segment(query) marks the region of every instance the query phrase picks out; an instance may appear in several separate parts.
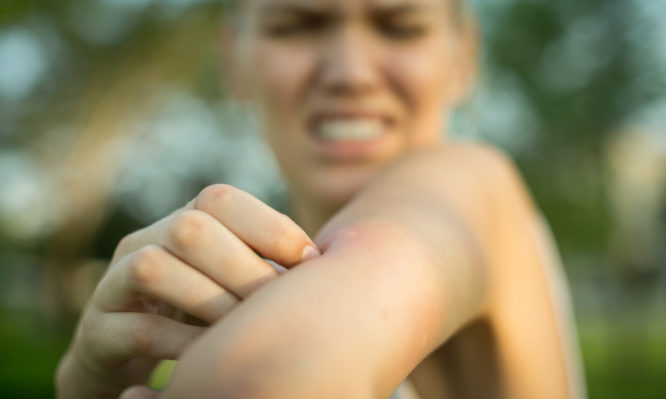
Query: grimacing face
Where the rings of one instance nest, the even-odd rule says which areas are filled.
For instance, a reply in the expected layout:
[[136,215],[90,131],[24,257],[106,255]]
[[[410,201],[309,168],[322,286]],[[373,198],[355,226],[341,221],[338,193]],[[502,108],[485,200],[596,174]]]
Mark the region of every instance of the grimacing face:
[[475,56],[453,13],[452,0],[243,0],[237,28],[231,43],[233,61],[232,78],[244,97],[256,106],[262,129],[286,177],[293,195],[301,200],[334,207],[344,203],[384,165],[404,153],[436,144],[440,141],[450,108],[458,102],[466,90]]

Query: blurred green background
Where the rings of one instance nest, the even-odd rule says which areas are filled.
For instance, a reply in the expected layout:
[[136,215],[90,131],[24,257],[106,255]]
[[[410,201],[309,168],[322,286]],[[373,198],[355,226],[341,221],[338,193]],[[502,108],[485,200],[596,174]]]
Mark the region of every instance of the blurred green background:
[[[179,207],[206,185],[217,182],[232,183],[283,210],[285,190],[273,162],[258,137],[250,109],[229,101],[220,78],[216,41],[224,7],[221,1],[191,0],[1,0],[0,5],[0,398],[53,397],[52,378],[56,362],[66,347],[77,316],[103,270],[119,238]],[[484,33],[483,71],[477,93],[457,113],[452,126],[456,136],[482,138],[513,154],[558,240],[572,291],[590,398],[666,398],[666,44],[666,0],[476,0],[474,6]]]

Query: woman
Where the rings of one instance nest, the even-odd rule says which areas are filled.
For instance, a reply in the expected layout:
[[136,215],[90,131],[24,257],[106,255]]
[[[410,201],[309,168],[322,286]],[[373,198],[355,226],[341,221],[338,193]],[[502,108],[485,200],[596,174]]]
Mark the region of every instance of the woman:
[[[244,192],[223,184],[207,188],[184,208],[121,241],[107,271],[83,315],[70,349],[59,365],[57,384],[60,397],[110,397],[139,398],[158,395],[142,387],[125,388],[144,383],[158,359],[181,359],[172,381],[160,397],[301,398],[388,398],[407,377],[420,398],[582,398],[575,351],[571,345],[564,292],[557,277],[557,262],[543,225],[511,163],[497,151],[478,144],[440,143],[450,109],[461,101],[473,80],[476,61],[474,25],[456,0],[246,0],[237,9],[236,24],[225,33],[224,52],[236,97],[254,103],[265,135],[288,181],[295,223]],[[176,309],[206,322],[208,328],[186,323],[164,309]],[[263,258],[289,268],[280,274]]]

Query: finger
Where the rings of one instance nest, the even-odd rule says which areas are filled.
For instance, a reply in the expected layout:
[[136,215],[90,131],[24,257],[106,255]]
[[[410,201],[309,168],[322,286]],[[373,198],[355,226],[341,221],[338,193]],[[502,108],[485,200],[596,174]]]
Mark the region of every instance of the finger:
[[295,265],[319,254],[314,243],[300,227],[287,216],[275,210],[248,193],[228,185],[217,184],[206,188],[196,198],[194,204],[195,208],[210,214],[218,220],[250,247],[265,257],[287,267]]
[[258,287],[278,276],[277,271],[253,251],[238,237],[210,215],[198,210],[187,210],[175,216],[163,232],[164,236],[159,239],[165,248],[188,264],[196,268],[226,289],[241,298],[245,298]]
[[190,210],[194,209],[194,199],[183,207],[176,210],[167,216],[148,226],[133,232],[122,238],[116,248],[110,264],[114,263],[119,259],[130,253],[134,252],[145,246],[157,243],[158,238],[162,235],[161,231],[175,215],[177,215],[186,210]]
[[184,324],[159,315],[143,313],[109,313],[97,318],[95,324],[87,327],[95,330],[87,332],[95,342],[91,345],[100,357],[113,361],[122,361],[138,357],[165,360],[163,359],[176,360],[183,352],[206,328]]
[[119,245],[118,253],[124,253],[130,250],[137,251],[144,246],[155,244],[161,245],[178,257],[239,297],[243,299],[257,288],[278,275],[277,270],[253,251],[238,237],[212,216],[203,211],[191,210],[186,207],[155,223],[124,238]]
[[159,392],[151,389],[145,386],[133,386],[128,388],[121,393],[119,399],[155,399],[159,397]]
[[166,303],[172,307],[212,324],[223,316],[238,303],[238,298],[205,275],[186,264],[160,246],[150,245],[120,259],[100,284],[99,302],[105,311],[111,312],[120,311],[142,311],[135,308],[139,298],[146,297]]

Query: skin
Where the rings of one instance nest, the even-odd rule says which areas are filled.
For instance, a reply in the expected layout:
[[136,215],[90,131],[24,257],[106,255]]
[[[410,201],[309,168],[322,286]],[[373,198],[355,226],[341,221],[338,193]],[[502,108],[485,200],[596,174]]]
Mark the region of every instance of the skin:
[[[186,207],[123,240],[83,315],[70,349],[58,367],[57,386],[60,397],[157,397],[142,385],[157,359],[178,358],[180,362],[172,381],[160,397],[299,398],[386,398],[410,375],[422,397],[582,398],[565,305],[556,295],[558,266],[547,233],[512,163],[496,150],[476,144],[440,143],[449,108],[461,100],[472,81],[476,56],[473,25],[454,20],[449,2],[438,0],[254,0],[243,2],[238,30],[226,32],[224,51],[238,98],[255,104],[265,135],[289,183],[296,223],[245,193],[224,184],[207,188]],[[382,118],[386,132],[379,142],[359,157],[321,151],[313,132],[322,118],[348,116],[351,111]],[[203,320],[206,327],[190,325],[174,315],[174,308]],[[291,269],[280,276],[250,249]],[[491,388],[480,394],[479,380]],[[496,368],[478,367],[491,361]],[[320,252],[304,250],[315,244]]]

